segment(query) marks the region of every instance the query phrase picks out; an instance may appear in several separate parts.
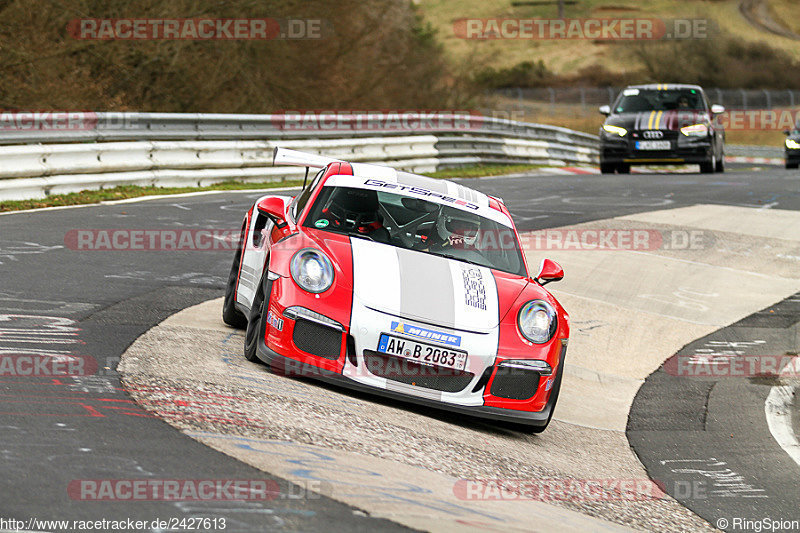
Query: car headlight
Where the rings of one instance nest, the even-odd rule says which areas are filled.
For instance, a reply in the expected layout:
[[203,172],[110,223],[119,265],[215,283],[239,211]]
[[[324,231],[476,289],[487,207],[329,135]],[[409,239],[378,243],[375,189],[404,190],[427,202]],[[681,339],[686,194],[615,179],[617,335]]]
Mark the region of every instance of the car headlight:
[[621,127],[612,125],[604,124],[602,127],[604,131],[611,134],[615,134],[620,137],[624,137],[627,133],[626,129]]
[[320,293],[325,291],[332,286],[334,278],[334,272],[332,264],[326,255],[320,251],[312,248],[305,248],[295,253],[290,264],[290,272],[293,279],[302,289],[312,293]]
[[519,312],[517,321],[520,333],[527,339],[532,342],[538,344],[543,344],[549,341],[555,334],[557,327],[557,322],[555,309],[551,305],[544,301],[540,300],[533,300],[523,305]]
[[786,139],[785,144],[786,147],[790,149],[800,149],[800,143],[792,139]]
[[680,131],[684,135],[688,137],[703,137],[708,135],[708,127],[704,124],[695,124],[688,126],[682,127]]

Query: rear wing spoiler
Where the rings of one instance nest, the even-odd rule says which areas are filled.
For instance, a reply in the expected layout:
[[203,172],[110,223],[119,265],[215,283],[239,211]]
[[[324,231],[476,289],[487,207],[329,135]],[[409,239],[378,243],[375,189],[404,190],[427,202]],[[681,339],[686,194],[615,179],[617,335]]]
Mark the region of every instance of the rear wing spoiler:
[[316,168],[322,168],[331,163],[344,161],[334,158],[287,149],[286,148],[276,147],[274,151],[273,162],[273,166],[296,166]]

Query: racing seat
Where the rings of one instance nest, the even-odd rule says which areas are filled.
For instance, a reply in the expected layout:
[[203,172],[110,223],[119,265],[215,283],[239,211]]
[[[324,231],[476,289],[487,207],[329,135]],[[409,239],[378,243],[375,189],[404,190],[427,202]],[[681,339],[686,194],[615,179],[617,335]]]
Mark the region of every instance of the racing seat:
[[374,240],[385,243],[389,242],[389,233],[382,225],[382,217],[379,212],[379,201],[376,191],[354,188],[339,187],[335,189],[329,200],[324,212],[334,228],[351,231],[368,236]]

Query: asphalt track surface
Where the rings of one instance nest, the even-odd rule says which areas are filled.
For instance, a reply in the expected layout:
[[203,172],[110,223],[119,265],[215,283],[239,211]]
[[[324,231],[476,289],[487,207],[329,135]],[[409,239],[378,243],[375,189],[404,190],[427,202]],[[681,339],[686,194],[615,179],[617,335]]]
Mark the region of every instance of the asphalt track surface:
[[[403,529],[392,522],[376,519],[328,498],[290,497],[299,492],[280,481],[282,498],[251,503],[85,502],[67,489],[72,481],[84,479],[263,479],[265,474],[187,438],[134,404],[122,389],[114,369],[121,354],[139,336],[177,311],[221,295],[231,259],[231,252],[86,252],[67,249],[64,236],[71,229],[237,229],[244,212],[260,192],[208,194],[0,216],[0,350],[9,353],[64,353],[97,363],[97,373],[81,377],[0,376],[0,459],[2,465],[0,517],[22,519],[97,519],[128,518],[146,520],[199,516],[227,519],[227,531],[250,531],[277,528],[292,530],[326,530],[336,523],[337,529],[368,530]],[[463,180],[468,185],[504,198],[521,230],[535,230],[702,203],[800,211],[800,174],[773,167],[756,169],[731,166],[724,175],[665,174],[534,176]],[[770,450],[758,465],[765,483],[789,481],[792,466],[777,452],[768,432],[750,430],[750,450]],[[777,517],[797,517],[796,502],[775,497],[766,508]],[[686,504],[710,522],[720,514],[720,509]],[[730,443],[708,442],[708,449],[728,451],[736,447]],[[763,402],[752,406],[763,419]]]

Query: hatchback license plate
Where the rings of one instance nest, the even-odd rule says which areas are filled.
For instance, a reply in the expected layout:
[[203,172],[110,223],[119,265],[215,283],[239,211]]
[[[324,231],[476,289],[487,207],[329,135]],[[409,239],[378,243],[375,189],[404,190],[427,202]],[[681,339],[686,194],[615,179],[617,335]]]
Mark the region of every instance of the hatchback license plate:
[[669,140],[663,141],[637,141],[635,144],[637,150],[668,150],[671,148],[671,144]]

